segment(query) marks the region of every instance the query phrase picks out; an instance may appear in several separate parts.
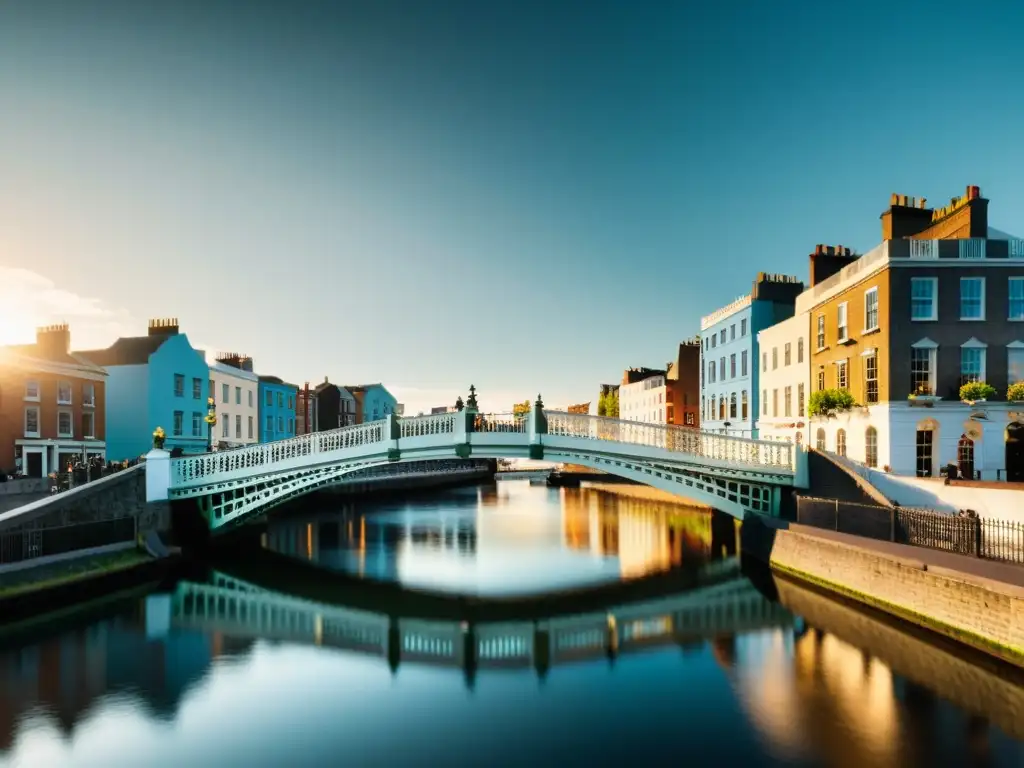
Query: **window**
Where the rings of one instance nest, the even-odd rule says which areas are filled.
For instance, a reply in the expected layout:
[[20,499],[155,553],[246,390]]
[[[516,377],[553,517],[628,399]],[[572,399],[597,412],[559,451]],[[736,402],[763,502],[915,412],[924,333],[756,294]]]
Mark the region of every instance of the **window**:
[[[294,421],[291,417],[287,421],[287,432],[289,435],[294,434]],[[688,424],[693,424],[693,414],[687,414]]]
[[792,399],[792,386],[787,386],[784,390],[784,417],[792,417],[792,407],[791,403]]
[[29,401],[40,401],[40,385],[38,381],[34,380],[27,380],[25,387],[25,393],[24,400]]
[[876,286],[865,292],[864,297],[865,332],[870,331],[877,330],[879,326],[878,305],[878,290]]
[[95,385],[89,381],[82,384],[82,402],[83,406],[94,407],[95,405]]
[[791,343],[787,342],[784,346],[784,360],[783,364],[788,367],[791,363]]
[[240,386],[235,386],[235,405],[241,405],[242,401],[241,394],[242,390]]
[[737,365],[736,354],[734,353],[730,355],[730,377],[734,379],[737,375]]
[[709,410],[705,418],[712,421],[715,417],[716,401],[716,396],[712,395],[709,401]]
[[283,393],[279,392],[277,394],[277,407],[279,408],[283,408],[284,406]]
[[193,378],[192,383],[192,395],[193,399],[202,399],[202,390],[203,382],[201,378]]
[[770,416],[769,407],[768,393],[767,389],[762,390],[761,411],[761,416],[764,417]]
[[712,334],[711,339],[711,346],[712,348],[716,348],[717,344],[717,336]]
[[715,364],[713,360],[708,362],[708,372],[707,379],[709,383],[715,383]]
[[265,428],[266,436],[269,438],[273,436],[273,416],[267,416],[265,420]]
[[768,368],[767,360],[768,360],[767,352],[762,352],[762,372],[766,372]]
[[730,328],[730,341],[731,341],[735,340],[736,336],[736,325],[732,324]]
[[172,436],[182,436],[183,432],[183,411],[174,411],[173,416],[173,425]]
[[804,417],[805,413],[805,397],[804,384],[800,383],[797,387],[797,417],[800,418]]
[[[294,396],[289,395],[288,400],[288,404],[287,406],[289,410],[294,410],[295,406],[294,401]],[[345,404],[346,410],[347,410],[348,405],[347,401]]]
[[797,343],[797,363],[802,364],[804,360],[804,341],[802,337],[799,337]]
[[748,394],[746,390],[741,391],[741,418],[744,420],[748,419]]
[[825,319],[824,315],[819,315],[817,319],[817,348],[819,351],[824,349],[826,340],[825,335]]
[[778,396],[778,389],[776,388],[772,390],[772,412],[775,417],[778,417],[779,413]]
[[840,457],[845,457],[847,452],[846,445],[846,434],[845,430],[840,428],[837,432],[836,437],[836,452]]
[[848,374],[848,360],[840,360],[836,362],[836,372],[837,388],[847,390],[849,385]]
[[91,411],[82,413],[82,438],[95,438],[95,433],[94,427],[95,423],[95,413]]
[[865,429],[865,464],[869,467],[873,468],[877,467],[878,461],[878,444],[877,431],[874,427],[870,426]]
[[726,379],[726,359],[724,356],[720,358],[719,367],[718,378],[723,381]]
[[721,344],[725,344],[726,342],[726,330],[724,327],[720,332],[719,336],[719,340]]
[[695,422],[693,413],[689,412],[685,414],[685,426],[693,426]]
[[27,407],[25,410],[24,429],[25,437],[39,437],[39,407]]
[[847,319],[848,315],[846,302],[841,302],[837,308],[837,342],[844,342],[849,340]]
[[874,351],[863,356],[864,366],[865,399],[867,404],[879,403],[878,382],[877,355]]
[[985,381],[985,349],[978,346],[970,346],[964,345],[961,349],[961,383],[978,382]]
[[265,404],[268,408],[273,406],[273,394],[270,390],[266,390]]
[[984,288],[985,284],[984,278],[960,278],[960,320],[984,320],[985,314]]
[[[727,403],[726,396],[723,394],[719,401],[719,420],[725,420],[727,411]],[[374,420],[376,420],[376,413],[374,416]]]
[[73,415],[71,411],[65,410],[60,410],[58,413],[58,420],[57,429],[59,437],[73,437],[73,425],[72,421]]
[[1008,384],[1012,384],[1024,381],[1024,345],[1008,347]]
[[825,388],[825,375],[823,370],[819,370],[818,375],[817,387],[818,391],[823,391]]
[[240,414],[235,414],[235,435],[236,439],[242,439],[242,418]]
[[59,381],[58,386],[58,395],[57,400],[58,404],[68,405],[72,404],[72,389],[71,382],[67,381]]
[[202,437],[202,414],[199,412],[192,412],[191,416],[192,418],[192,437]]
[[183,374],[175,374],[174,375],[174,397],[184,397],[184,382],[185,378]]
[[733,419],[737,418],[738,411],[737,410],[737,396],[734,391],[730,396],[730,409],[729,416]]
[[772,369],[775,370],[778,368],[778,351],[777,347],[772,347]]
[[962,435],[958,443],[957,462],[959,471],[962,476],[969,479],[974,479],[975,475],[974,468],[974,442],[965,435]]
[[1008,295],[1009,299],[1008,304],[1008,320],[1024,321],[1024,277],[1009,277]]
[[911,320],[916,321],[937,321],[937,287],[938,279],[934,277],[912,277],[911,282]]
[[248,405],[251,409],[254,405],[254,394],[252,390],[247,390],[247,399]]
[[746,377],[748,374],[748,351],[744,349],[741,353],[741,376]]
[[[248,439],[253,439],[254,423],[254,417],[250,415],[247,418],[247,431]],[[252,394],[250,390],[250,395]]]
[[822,428],[818,428],[816,432],[816,449],[819,451],[824,451],[826,448],[826,439],[825,430]]
[[935,396],[936,361],[937,353],[935,346],[915,346],[911,350],[911,394],[919,396]]
[[222,403],[226,404],[229,403],[229,395],[230,389],[228,384],[224,383],[222,385]]
[[741,336],[747,336],[747,319],[741,319],[740,324],[741,322]]
[[230,426],[229,428],[230,420],[230,415],[226,413],[222,415],[222,438],[228,438],[230,434]]

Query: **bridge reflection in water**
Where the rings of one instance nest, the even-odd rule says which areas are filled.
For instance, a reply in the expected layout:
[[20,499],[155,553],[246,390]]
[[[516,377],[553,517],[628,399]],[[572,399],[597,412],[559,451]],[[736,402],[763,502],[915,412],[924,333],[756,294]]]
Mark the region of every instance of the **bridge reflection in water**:
[[[546,588],[561,588],[599,581],[628,580],[737,553],[737,525],[731,517],[664,499],[665,494],[647,489],[633,489],[640,497],[594,488],[536,489],[525,483],[505,482],[449,495],[429,511],[420,507],[347,505],[291,517],[270,518],[264,543],[268,549],[363,577],[433,588],[444,585],[469,593],[510,593],[529,590],[529,569],[544,570]],[[537,493],[549,495],[545,504],[538,506]]]
[[600,611],[522,621],[474,622],[410,618],[321,603],[263,588],[216,571],[208,583],[180,582],[168,604],[168,626],[238,637],[250,637],[312,644],[362,652],[386,659],[394,671],[403,662],[423,662],[464,668],[470,680],[477,669],[532,667],[543,677],[551,666],[599,657],[609,658],[651,647],[775,627],[793,628],[794,618],[784,607],[767,600],[740,572],[736,559],[709,564],[704,577],[715,583],[678,594],[608,607]]

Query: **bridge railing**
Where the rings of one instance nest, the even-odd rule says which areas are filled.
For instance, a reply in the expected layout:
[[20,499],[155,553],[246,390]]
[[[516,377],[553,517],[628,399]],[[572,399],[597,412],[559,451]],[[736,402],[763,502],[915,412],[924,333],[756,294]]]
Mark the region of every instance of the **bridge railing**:
[[585,414],[573,414],[557,411],[545,411],[548,435],[612,441],[678,452],[713,460],[777,469],[790,469],[794,467],[793,448],[792,444],[770,441],[761,441],[740,437],[707,433],[696,428],[629,421]]
[[528,415],[511,413],[494,413],[490,414],[476,414],[473,423],[473,432],[484,433],[515,433],[524,434],[528,433]]
[[400,438],[408,438],[447,434],[454,434],[456,427],[456,421],[457,413],[438,414],[403,418],[399,419],[400,431]]

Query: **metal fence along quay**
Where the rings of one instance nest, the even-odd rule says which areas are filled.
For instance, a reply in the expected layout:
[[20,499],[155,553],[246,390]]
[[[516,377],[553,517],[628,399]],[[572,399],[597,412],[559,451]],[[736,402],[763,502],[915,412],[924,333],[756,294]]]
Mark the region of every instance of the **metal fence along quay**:
[[0,571],[5,566],[67,554],[76,551],[136,541],[138,519],[134,515],[114,519],[60,526],[35,528],[23,531],[0,532]]
[[802,496],[797,502],[797,522],[809,526],[875,539],[945,551],[953,553],[1004,562],[1024,565],[1024,523],[939,513],[931,510],[899,507],[886,507]]

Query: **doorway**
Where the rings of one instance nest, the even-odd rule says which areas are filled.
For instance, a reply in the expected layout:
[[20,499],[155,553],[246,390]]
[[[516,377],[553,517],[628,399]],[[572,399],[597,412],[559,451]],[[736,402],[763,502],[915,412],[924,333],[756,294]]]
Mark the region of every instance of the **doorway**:
[[959,475],[963,478],[971,480],[975,477],[974,463],[975,445],[973,440],[964,433],[958,442],[957,461]]
[[933,460],[934,432],[929,429],[921,430],[920,428],[916,433],[916,475],[919,477],[933,477]]
[[1024,482],[1024,424],[1015,421],[1007,426],[1005,434],[1005,458],[1007,481],[1012,482]]
[[25,449],[23,452],[23,472],[26,477],[39,478],[44,477],[45,473],[43,458],[43,449]]

